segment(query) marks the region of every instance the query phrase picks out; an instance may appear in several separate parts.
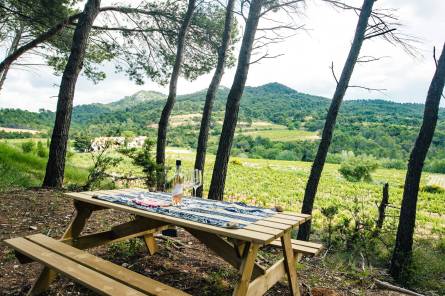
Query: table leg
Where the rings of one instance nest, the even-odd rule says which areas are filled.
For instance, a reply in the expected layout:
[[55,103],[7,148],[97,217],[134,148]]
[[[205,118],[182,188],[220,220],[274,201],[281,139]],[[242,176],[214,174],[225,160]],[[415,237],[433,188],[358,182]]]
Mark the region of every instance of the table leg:
[[[64,239],[73,238],[73,246],[75,246],[75,239],[79,236],[92,212],[92,208],[87,206],[83,207],[83,204],[75,203],[76,213],[70,224],[61,238]],[[44,267],[40,274],[28,293],[28,295],[38,295],[46,291],[57,276],[57,273],[53,270],[47,267]]]
[[[215,252],[219,256],[227,262],[233,266],[238,269],[242,266],[242,259],[238,254],[236,247],[225,240],[216,235],[193,229],[185,229],[190,233],[199,240],[207,247]],[[253,273],[253,278],[256,278],[265,274],[265,268],[258,264],[254,262]],[[247,247],[247,242],[242,251],[244,253]]]
[[246,295],[248,290],[254,266],[255,266],[255,261],[259,247],[259,245],[251,243],[247,243],[244,248],[241,265],[239,270],[240,278],[234,290],[233,295],[236,296],[242,296]]
[[148,251],[150,255],[154,255],[158,250],[158,247],[154,237],[154,234],[152,233],[151,233],[144,235],[144,237],[143,238],[146,245]]
[[[90,207],[75,203],[76,211],[76,213],[70,224],[64,233],[62,237],[62,239],[66,239],[71,238],[75,239],[78,238],[85,225],[87,221],[91,215],[93,210]],[[75,242],[73,240],[73,247]]]
[[299,288],[297,275],[296,270],[296,263],[293,252],[291,242],[291,231],[286,231],[281,238],[283,252],[284,258],[284,262],[288,279],[290,291],[293,296],[300,296],[300,292]]
[[54,281],[57,276],[57,273],[53,270],[45,266],[44,266],[39,276],[34,283],[31,288],[27,295],[29,296],[38,295],[44,292],[49,288],[50,284]]

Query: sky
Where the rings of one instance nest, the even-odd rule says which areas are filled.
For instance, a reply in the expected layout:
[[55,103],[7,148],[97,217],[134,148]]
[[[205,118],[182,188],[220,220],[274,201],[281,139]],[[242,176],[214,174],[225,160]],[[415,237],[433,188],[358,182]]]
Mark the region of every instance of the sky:
[[[345,99],[382,99],[400,102],[410,102],[423,103],[435,68],[433,57],[433,46],[439,55],[445,41],[445,19],[443,15],[445,8],[445,0],[380,0],[374,5],[378,8],[395,8],[402,24],[401,32],[417,37],[420,42],[416,45],[420,54],[413,58],[401,49],[379,39],[366,41],[363,46],[361,55],[386,56],[382,60],[371,63],[357,64],[350,85],[361,85],[378,89],[385,89],[384,93],[349,87]],[[271,82],[280,82],[298,91],[330,98],[335,90],[335,82],[330,69],[332,61],[338,77],[349,50],[357,21],[355,13],[338,10],[318,0],[307,0],[306,7],[301,15],[296,16],[296,22],[306,28],[278,45],[270,46],[269,51],[271,55],[283,54],[275,59],[266,59],[250,67],[247,85],[256,86]],[[18,108],[36,111],[41,108],[55,110],[60,77],[53,75],[51,68],[40,66],[27,69],[12,68],[0,94],[0,108]],[[112,65],[104,65],[108,78],[96,85],[83,77],[79,78],[76,88],[74,101],[75,105],[97,102],[104,103],[115,101],[140,90],[154,90],[167,93],[168,89],[148,80],[142,86],[136,85],[122,74],[115,74]],[[178,94],[186,94],[207,88],[211,78],[210,73],[190,82],[181,78],[178,84]],[[228,87],[232,84],[235,68],[227,70],[221,84]],[[28,57],[19,62],[34,63],[39,62],[36,57]],[[361,6],[362,0],[345,0],[349,4]],[[109,5],[111,1],[102,0],[102,6]]]

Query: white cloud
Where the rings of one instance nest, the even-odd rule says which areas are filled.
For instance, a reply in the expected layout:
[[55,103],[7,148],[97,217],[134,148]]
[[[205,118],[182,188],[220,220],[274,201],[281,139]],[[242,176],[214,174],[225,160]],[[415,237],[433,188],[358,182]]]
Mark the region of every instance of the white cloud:
[[[423,102],[434,70],[432,51],[434,44],[440,51],[445,41],[445,19],[442,14],[445,9],[445,0],[389,0],[376,2],[377,7],[391,7],[397,9],[404,27],[404,32],[421,38],[423,42],[419,47],[424,57],[412,58],[400,49],[379,40],[365,42],[362,54],[377,56],[391,56],[377,63],[358,65],[353,75],[353,83],[371,87],[388,89],[384,94],[356,89],[348,89],[346,99],[380,98],[403,102]],[[285,84],[299,91],[328,97],[332,96],[335,86],[329,67],[333,60],[338,76],[348,51],[358,17],[353,13],[336,10],[319,1],[308,1],[307,9],[299,22],[306,24],[307,32],[302,32],[283,43],[270,48],[272,54],[284,53],[286,55],[273,60],[264,60],[260,63],[251,66],[247,84],[253,86],[275,81]],[[50,70],[40,68],[33,72],[25,72],[12,69],[0,95],[0,107],[11,107],[35,110],[42,108],[55,109],[56,103],[55,96],[58,90],[52,85],[60,83],[60,77],[53,76]],[[167,92],[167,88],[149,82],[143,86],[137,86],[121,74],[115,74],[112,66],[106,66],[108,79],[96,85],[83,78],[79,79],[76,89],[75,105],[96,102],[107,102],[118,99],[142,89],[150,89]],[[191,82],[181,79],[178,86],[178,93],[183,94],[206,88],[210,81],[211,73]],[[222,84],[230,87],[233,79],[234,69],[229,69],[223,79]],[[359,6],[362,1],[352,0],[348,2]]]

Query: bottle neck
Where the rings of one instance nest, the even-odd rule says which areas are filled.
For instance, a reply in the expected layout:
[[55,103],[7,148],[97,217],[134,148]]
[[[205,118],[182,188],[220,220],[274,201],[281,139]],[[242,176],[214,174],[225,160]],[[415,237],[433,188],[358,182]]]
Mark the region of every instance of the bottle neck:
[[176,168],[176,174],[180,174],[181,170],[181,166],[179,165],[177,165]]

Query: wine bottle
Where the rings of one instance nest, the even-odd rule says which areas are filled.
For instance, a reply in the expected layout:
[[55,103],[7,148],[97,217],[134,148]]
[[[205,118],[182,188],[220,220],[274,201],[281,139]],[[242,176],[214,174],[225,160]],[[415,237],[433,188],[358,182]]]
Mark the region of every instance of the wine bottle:
[[177,205],[181,203],[183,195],[184,183],[184,177],[181,171],[181,160],[176,160],[176,171],[172,181],[172,201],[173,205]]

